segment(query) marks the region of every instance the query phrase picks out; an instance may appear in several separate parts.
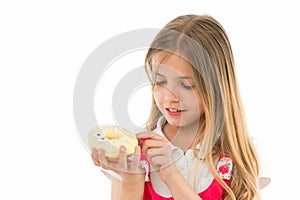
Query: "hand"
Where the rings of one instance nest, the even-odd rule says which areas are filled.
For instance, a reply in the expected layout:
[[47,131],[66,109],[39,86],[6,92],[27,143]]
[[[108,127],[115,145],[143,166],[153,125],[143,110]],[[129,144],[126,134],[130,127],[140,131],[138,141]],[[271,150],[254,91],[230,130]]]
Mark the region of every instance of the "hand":
[[94,164],[103,168],[104,169],[113,171],[118,174],[123,178],[122,183],[138,185],[137,183],[141,182],[144,183],[145,176],[143,170],[139,168],[140,154],[140,147],[138,146],[136,147],[133,159],[134,160],[130,161],[127,159],[126,150],[125,146],[121,146],[120,149],[120,154],[118,162],[112,162],[107,160],[105,156],[105,152],[104,149],[99,149],[93,148],[91,154]]
[[[153,168],[155,169],[160,177],[164,182],[171,176],[177,173],[178,173],[178,171],[174,163],[173,158],[172,151],[168,139],[156,133],[152,132],[148,131],[150,132],[145,132],[139,133],[135,136],[141,141],[142,141],[142,150],[146,155]],[[143,138],[148,138],[144,141]]]

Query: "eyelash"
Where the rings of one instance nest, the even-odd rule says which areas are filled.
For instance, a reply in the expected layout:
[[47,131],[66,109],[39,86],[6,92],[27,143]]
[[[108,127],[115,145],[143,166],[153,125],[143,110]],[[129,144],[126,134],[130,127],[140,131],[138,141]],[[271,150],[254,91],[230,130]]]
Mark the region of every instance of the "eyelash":
[[166,84],[166,81],[157,81],[153,84],[158,85],[162,85]]
[[190,90],[194,88],[194,86],[189,86],[185,85],[182,83],[181,85],[186,89]]
[[[153,84],[158,85],[164,85],[168,82],[164,81],[157,81]],[[194,88],[194,86],[190,86],[184,85],[182,82],[181,85],[182,86],[186,89],[190,90]]]

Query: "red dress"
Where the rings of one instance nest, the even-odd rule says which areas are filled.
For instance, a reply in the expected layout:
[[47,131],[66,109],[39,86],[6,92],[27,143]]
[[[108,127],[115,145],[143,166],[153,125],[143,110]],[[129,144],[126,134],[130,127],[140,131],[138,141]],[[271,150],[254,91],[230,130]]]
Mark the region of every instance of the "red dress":
[[[216,168],[217,172],[225,182],[226,184],[230,186],[230,182],[232,173],[233,166],[231,158],[227,156],[223,155],[221,155],[218,160]],[[213,179],[212,183],[210,184],[208,188],[198,194],[203,200],[221,200],[226,192],[226,191],[216,179]],[[143,200],[173,200],[173,197],[166,198],[166,197],[161,196],[155,192],[150,179],[150,181],[146,182],[145,181],[145,186]]]

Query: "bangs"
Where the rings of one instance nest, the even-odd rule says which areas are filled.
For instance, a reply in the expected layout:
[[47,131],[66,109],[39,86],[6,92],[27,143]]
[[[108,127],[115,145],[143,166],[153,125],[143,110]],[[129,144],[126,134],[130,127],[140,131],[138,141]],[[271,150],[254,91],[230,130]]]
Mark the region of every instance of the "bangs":
[[[154,83],[156,79],[159,68],[160,65],[161,67],[161,63],[176,53],[164,50],[155,50],[151,52],[153,53],[147,55],[145,62],[146,63],[145,65],[148,77],[152,84],[153,83]],[[154,59],[155,56],[155,61]]]
[[155,80],[157,74],[160,68],[163,64],[161,63],[163,63],[169,59],[171,59],[172,56],[176,56],[179,60],[179,62],[181,62],[180,59],[182,60],[189,65],[192,71],[191,76],[193,80],[194,81],[198,79],[197,76],[200,75],[196,67],[193,66],[185,56],[180,53],[172,51],[164,50],[154,50],[156,51],[152,51],[151,54],[148,54],[145,60],[145,64],[146,72],[151,82],[154,80]]

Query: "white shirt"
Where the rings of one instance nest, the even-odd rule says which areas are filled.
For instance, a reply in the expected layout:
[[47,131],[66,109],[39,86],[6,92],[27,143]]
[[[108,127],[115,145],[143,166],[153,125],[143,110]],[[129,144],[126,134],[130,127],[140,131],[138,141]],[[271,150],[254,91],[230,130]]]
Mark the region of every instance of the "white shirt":
[[[205,162],[202,162],[198,171],[197,172],[197,176],[195,176],[195,165],[196,159],[194,156],[193,149],[189,149],[184,153],[179,147],[175,146],[171,142],[171,148],[173,156],[173,159],[178,170],[187,182],[194,188],[194,178],[196,178],[196,188],[197,194],[207,189],[212,182],[214,178],[210,172],[208,166]],[[172,195],[168,188],[159,177],[155,171],[150,165],[150,179],[152,183],[153,188],[158,195],[165,197],[171,197]],[[162,130],[163,126],[166,121],[162,116],[158,121],[156,129],[153,132],[165,137]],[[198,146],[195,148],[199,148],[199,144]]]

